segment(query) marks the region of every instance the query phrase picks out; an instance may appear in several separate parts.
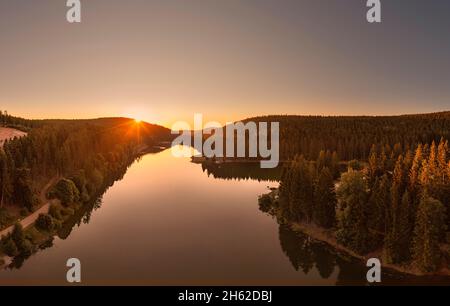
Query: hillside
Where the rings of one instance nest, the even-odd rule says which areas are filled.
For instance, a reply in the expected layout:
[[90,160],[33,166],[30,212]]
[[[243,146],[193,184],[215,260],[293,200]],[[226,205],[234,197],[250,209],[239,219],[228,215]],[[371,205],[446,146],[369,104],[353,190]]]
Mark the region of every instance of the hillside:
[[384,150],[386,154],[405,152],[409,149],[414,150],[419,143],[430,144],[434,141],[438,143],[441,138],[450,139],[450,111],[436,113],[394,116],[301,116],[285,115],[263,116],[245,119],[243,122],[253,121],[280,122],[280,153],[281,159],[291,159],[298,154],[303,154],[306,158],[315,160],[322,150],[336,151],[341,160],[349,160],[356,159],[367,160],[373,145],[380,151]]
[[0,128],[7,140],[0,151],[0,170],[2,174],[0,178],[0,229],[9,225],[20,216],[26,216],[40,207],[46,199],[39,196],[44,187],[55,178],[70,178],[79,184],[80,192],[79,197],[85,200],[95,198],[98,192],[119,173],[123,172],[141,152],[171,138],[170,129],[126,118],[106,118],[83,120],[28,120],[8,115],[1,114],[0,122],[9,126],[20,123],[21,127],[28,129],[27,137],[10,138],[16,136],[27,134],[11,128]]

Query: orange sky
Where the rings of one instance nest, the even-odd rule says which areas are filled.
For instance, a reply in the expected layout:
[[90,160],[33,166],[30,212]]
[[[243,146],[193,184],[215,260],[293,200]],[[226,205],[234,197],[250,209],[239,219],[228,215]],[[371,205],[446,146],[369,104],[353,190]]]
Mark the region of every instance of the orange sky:
[[383,3],[383,24],[368,24],[365,19],[366,8],[364,2],[359,0],[338,1],[320,0],[244,0],[210,1],[200,0],[151,0],[147,1],[97,0],[83,1],[82,24],[70,24],[65,21],[65,1],[42,0],[38,1],[17,0],[0,2],[0,108],[16,115],[32,118],[86,118],[112,116],[136,117],[168,126],[179,120],[192,121],[194,113],[203,113],[206,119],[223,123],[264,114],[375,115],[441,111],[449,109],[450,101],[450,20],[446,14],[450,8],[450,1],[397,0]]

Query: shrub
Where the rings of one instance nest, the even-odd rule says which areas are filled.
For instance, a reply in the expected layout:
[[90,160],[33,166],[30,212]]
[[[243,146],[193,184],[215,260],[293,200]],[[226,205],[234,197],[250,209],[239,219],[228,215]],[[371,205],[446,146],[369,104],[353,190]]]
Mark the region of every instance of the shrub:
[[362,167],[361,163],[357,160],[352,160],[348,162],[348,168],[351,169],[356,170],[358,171],[362,169]]
[[96,193],[102,186],[104,183],[105,179],[102,173],[102,172],[97,169],[95,169],[90,173],[87,187],[86,185],[89,194],[92,195]]
[[49,214],[54,218],[58,220],[62,220],[61,208],[58,206],[60,205],[52,204],[49,209]]
[[369,230],[368,225],[368,212],[369,208],[367,202],[368,195],[367,192],[367,184],[361,172],[350,169],[347,173],[342,174],[341,179],[341,183],[337,190],[337,196],[339,203],[339,209],[337,238],[338,242],[360,254],[365,254],[373,248],[373,244],[372,234]]
[[7,255],[11,257],[17,256],[19,253],[19,251],[15,243],[11,237],[10,235],[9,237],[4,239],[1,246],[3,252]]
[[24,240],[18,247],[20,254],[21,255],[26,257],[30,256],[33,253],[34,249],[34,245],[28,239],[24,239]]
[[21,204],[21,206],[26,208],[30,211],[34,211],[35,207],[39,206],[39,199],[36,195],[35,190],[33,190],[33,184],[31,180],[31,176],[30,169],[22,168],[17,170],[16,178],[14,184],[13,201]]
[[61,214],[64,216],[71,216],[75,214],[75,210],[69,207],[65,208],[64,207],[61,211]]
[[25,240],[25,236],[22,225],[20,223],[16,223],[12,233],[11,232],[11,236],[14,241],[16,245],[16,246],[20,246],[24,241]]
[[46,214],[40,214],[38,217],[38,218],[35,223],[36,227],[41,230],[48,231],[52,231],[54,228],[54,224],[53,219],[50,215]]
[[30,211],[25,207],[20,210],[20,215],[23,217],[28,216],[30,213]]
[[42,234],[34,227],[32,227],[26,231],[26,239],[30,240],[33,244],[37,243],[42,236]]
[[260,209],[261,211],[266,213],[269,212],[272,207],[272,200],[270,195],[269,194],[265,194],[261,196],[260,196],[258,200]]
[[74,182],[68,179],[61,179],[55,186],[51,193],[51,195],[53,195],[59,199],[64,206],[66,206],[70,204],[79,200],[79,192]]
[[2,208],[0,208],[0,228],[1,228],[8,225],[12,220],[12,218],[6,209]]
[[89,198],[89,193],[87,189],[87,181],[84,170],[81,170],[76,174],[70,178],[74,183],[79,191],[80,195],[80,201],[85,203],[89,201],[90,197]]

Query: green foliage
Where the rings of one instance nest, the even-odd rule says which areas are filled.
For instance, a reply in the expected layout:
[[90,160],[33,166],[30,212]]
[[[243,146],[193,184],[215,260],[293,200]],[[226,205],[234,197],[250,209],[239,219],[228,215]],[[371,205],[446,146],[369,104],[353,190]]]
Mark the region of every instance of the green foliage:
[[413,249],[413,258],[420,269],[425,272],[435,272],[439,267],[441,256],[441,252],[439,242],[443,240],[446,228],[445,221],[446,213],[445,208],[441,202],[429,197],[424,197],[419,204],[414,232]]
[[53,195],[60,200],[63,205],[68,206],[68,205],[73,203],[79,201],[79,197],[80,195],[79,191],[73,181],[72,181],[68,179],[61,179],[54,187],[52,191],[52,195]]
[[33,244],[29,241],[25,235],[22,225],[19,223],[17,223],[14,228],[11,234],[6,237],[2,241],[2,249],[5,254],[12,257],[20,255],[27,256],[31,255],[34,250]]
[[97,192],[103,185],[104,183],[104,179],[105,179],[101,171],[96,168],[94,168],[90,173],[89,179],[90,177],[90,183],[87,187],[91,194],[93,194]]
[[62,220],[61,210],[59,206],[55,204],[52,204],[49,209],[49,215],[50,215],[54,218],[58,220]]
[[375,231],[381,233],[380,237],[376,237],[377,243],[380,243],[386,230],[387,225],[389,222],[387,219],[389,214],[388,211],[390,203],[390,187],[391,183],[387,174],[385,174],[381,177],[376,177],[371,189],[371,192],[369,202],[370,211],[369,212],[369,227]]
[[400,205],[396,209],[390,228],[386,236],[385,243],[385,258],[388,263],[401,263],[407,261],[412,257],[410,252],[411,248],[413,225],[411,221],[410,214],[412,213],[410,197],[407,191],[404,192]]
[[11,257],[17,256],[19,253],[19,251],[13,239],[12,239],[10,235],[9,237],[3,239],[1,244],[1,248],[3,252],[7,255]]
[[55,226],[52,216],[47,214],[40,214],[38,217],[38,218],[35,223],[36,227],[40,230],[46,231],[49,232],[53,230],[54,230]]
[[42,240],[43,235],[44,234],[40,233],[38,229],[35,228],[37,227],[31,227],[28,229],[27,230],[25,235],[27,240],[28,239],[33,245],[37,245],[39,242],[41,238]]
[[431,143],[441,138],[450,139],[450,112],[442,112],[440,113],[399,116],[379,116],[375,117],[365,116],[338,117],[332,116],[265,116],[248,119],[257,122],[261,121],[270,122],[280,122],[280,156],[282,160],[292,160],[297,155],[302,155],[308,160],[316,160],[321,150],[336,151],[341,160],[349,161],[354,159],[367,162],[373,143],[377,149],[377,157],[382,160],[382,154],[386,157],[385,162],[386,170],[391,171],[399,154],[406,153],[405,148],[416,148],[419,143]]
[[79,192],[79,197],[81,202],[85,203],[89,201],[90,197],[89,192],[87,188],[88,181],[85,175],[85,171],[84,170],[80,170],[73,176],[69,179],[73,181]]
[[122,118],[111,118],[91,120],[27,120],[10,116],[0,112],[0,120],[4,120],[4,125],[12,125],[12,121],[19,126],[26,126],[27,136],[6,141],[0,153],[0,208],[5,204],[12,204],[33,211],[38,204],[38,191],[42,190],[42,185],[57,175],[72,178],[79,189],[81,202],[86,202],[97,195],[110,181],[114,177],[130,164],[137,156],[136,147],[141,141],[150,144],[163,140],[171,139],[170,130],[158,126],[142,123],[140,136],[138,139],[136,131],[138,127],[133,120]]
[[348,169],[350,169],[358,171],[362,169],[363,167],[361,163],[357,160],[352,160],[348,162]]
[[30,211],[25,207],[24,207],[20,209],[20,215],[23,217],[25,217],[29,215],[30,213]]
[[12,222],[13,218],[12,217],[5,208],[0,208],[0,228],[2,228],[8,225]]
[[329,169],[325,167],[321,171],[319,176],[318,181],[315,187],[314,196],[314,201],[315,205],[313,211],[313,219],[316,224],[325,228],[329,228],[333,227],[335,223],[336,213],[336,195],[334,189],[334,182],[333,177]]
[[34,252],[35,248],[35,247],[30,240],[26,239],[24,239],[24,241],[19,245],[15,244],[19,247],[18,248],[21,256],[27,257],[31,255]]
[[11,234],[11,237],[17,246],[20,247],[23,243],[26,238],[25,237],[24,231],[22,226],[20,223],[16,223],[13,230]]
[[283,211],[287,219],[310,222],[312,220],[313,206],[314,181],[315,179],[315,170],[312,165],[303,158],[303,155],[295,159],[285,171],[283,175],[283,181],[280,187],[280,200]]
[[39,204],[39,200],[32,186],[31,175],[30,169],[26,168],[17,169],[16,179],[14,183],[14,189],[13,198],[16,203],[21,203],[22,206],[30,211],[34,211],[34,210]]
[[[405,148],[399,143],[393,146],[376,144],[372,146],[366,165],[359,161],[350,161],[348,165],[349,172],[342,174],[336,196],[333,192],[333,179],[329,172],[324,174],[329,164],[329,154],[322,150],[315,162],[316,167],[302,156],[296,158],[286,166],[281,177],[279,190],[280,200],[276,216],[286,222],[309,221],[310,213],[314,222],[322,227],[331,227],[336,218],[337,228],[336,235],[338,242],[358,253],[363,254],[382,247],[385,262],[398,264],[409,263],[413,258],[424,271],[434,271],[440,265],[440,243],[445,241],[445,230],[450,224],[450,218],[444,213],[450,209],[450,167],[448,142],[442,138],[439,143],[419,144],[415,150],[409,147]],[[314,189],[314,195],[310,197],[311,185]],[[337,211],[333,210],[337,199]],[[310,208],[311,198],[315,205]]]
[[363,175],[360,171],[355,171],[351,169],[341,176],[341,181],[337,190],[337,194],[339,209],[337,238],[340,243],[356,252],[360,254],[366,254],[373,246],[371,243],[371,235],[368,226],[369,207],[367,203],[368,195],[367,183]]
[[67,207],[63,207],[61,210],[61,214],[65,217],[74,215],[75,214],[75,210],[73,208]]
[[265,195],[261,195],[258,199],[260,211],[268,213],[272,207],[272,199],[270,194],[263,194]]

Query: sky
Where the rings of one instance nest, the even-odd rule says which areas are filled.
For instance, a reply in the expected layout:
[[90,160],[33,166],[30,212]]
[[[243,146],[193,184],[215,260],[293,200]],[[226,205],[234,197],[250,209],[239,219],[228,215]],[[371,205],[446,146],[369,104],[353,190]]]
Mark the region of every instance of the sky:
[[133,117],[168,126],[179,120],[192,122],[194,113],[202,113],[206,119],[224,123],[258,115],[277,114],[322,115],[388,115],[450,110],[450,0],[382,0],[382,24],[369,24],[366,19],[366,0],[82,0],[82,23],[73,25],[66,21],[66,0],[0,0],[0,108],[12,114],[28,118],[89,118],[111,116]]

